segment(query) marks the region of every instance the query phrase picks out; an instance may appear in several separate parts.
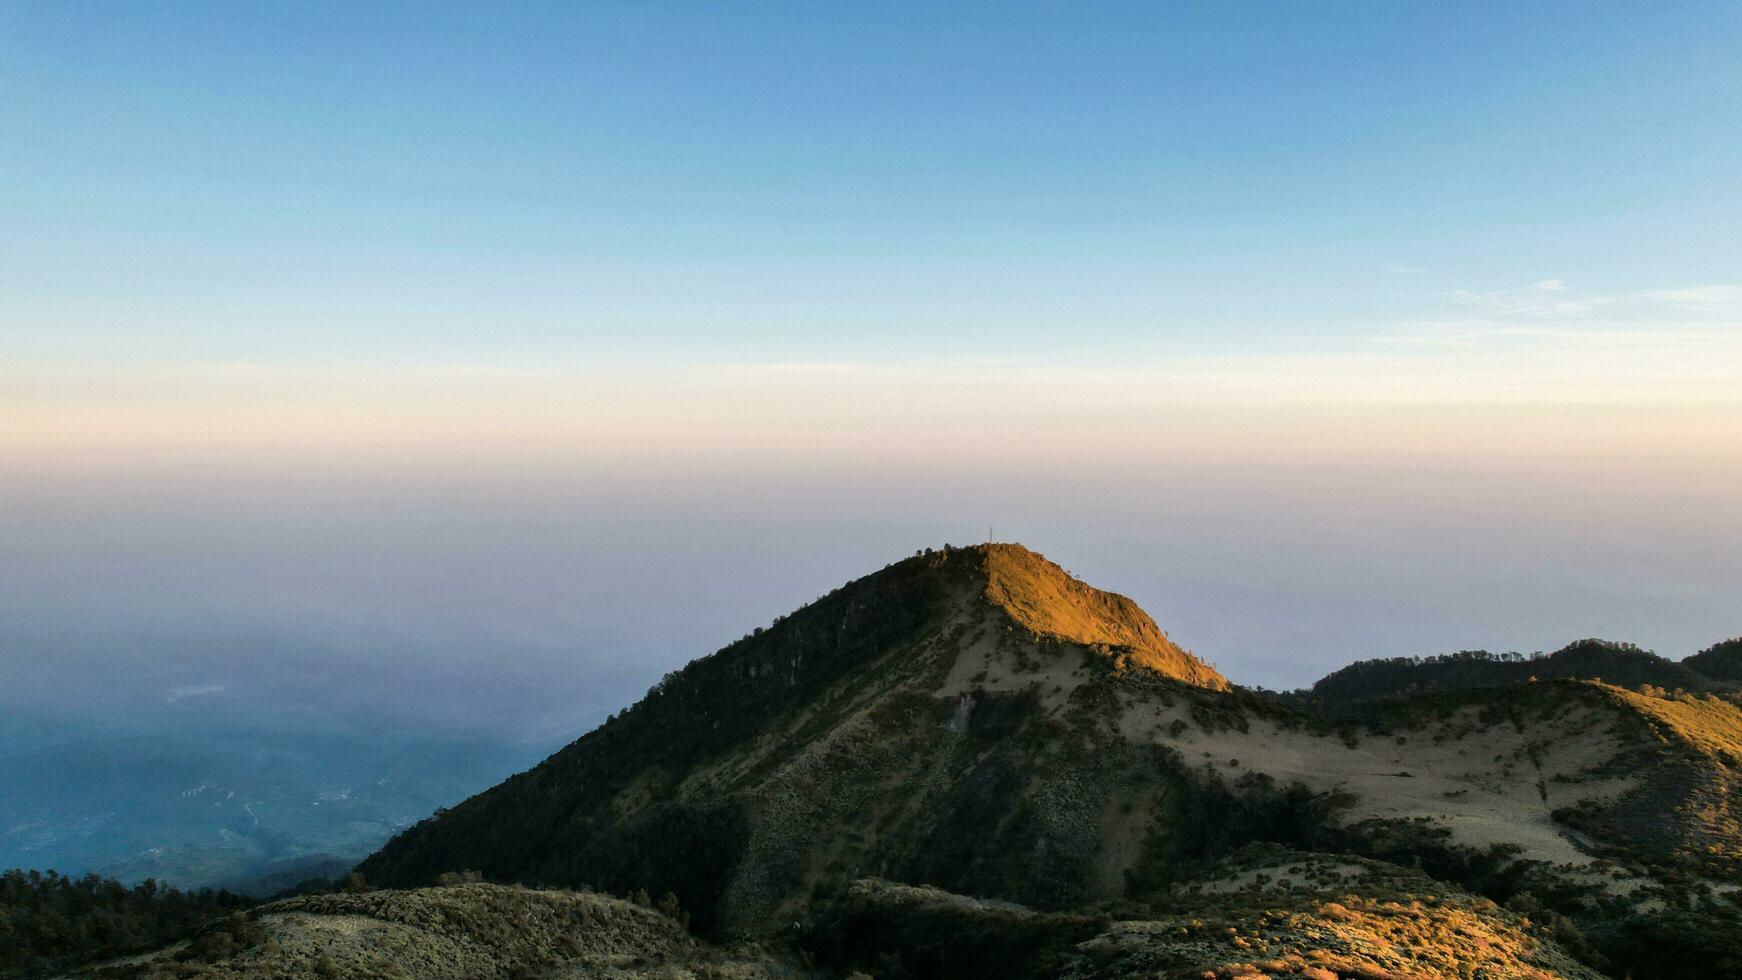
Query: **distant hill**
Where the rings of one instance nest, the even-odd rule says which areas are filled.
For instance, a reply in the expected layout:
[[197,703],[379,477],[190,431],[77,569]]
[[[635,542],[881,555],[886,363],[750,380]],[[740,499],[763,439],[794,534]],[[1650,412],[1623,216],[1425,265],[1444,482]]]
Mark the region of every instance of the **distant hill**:
[[1367,700],[1465,688],[1500,686],[1525,682],[1533,678],[1544,680],[1562,678],[1600,680],[1628,688],[1648,684],[1670,690],[1707,691],[1723,685],[1688,661],[1677,663],[1629,644],[1596,639],[1580,640],[1549,655],[1494,654],[1486,651],[1468,651],[1428,657],[1406,657],[1361,661],[1335,671],[1314,684],[1309,695],[1332,707]]
[[1729,682],[1742,683],[1742,636],[1716,644],[1681,661],[1683,665],[1707,677]]

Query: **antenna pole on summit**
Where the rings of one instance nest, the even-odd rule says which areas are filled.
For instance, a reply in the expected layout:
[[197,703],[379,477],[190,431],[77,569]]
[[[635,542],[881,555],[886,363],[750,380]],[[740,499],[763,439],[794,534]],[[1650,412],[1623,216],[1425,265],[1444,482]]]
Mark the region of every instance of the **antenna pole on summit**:
[[988,529],[987,544],[990,545],[993,543],[993,526],[989,524]]

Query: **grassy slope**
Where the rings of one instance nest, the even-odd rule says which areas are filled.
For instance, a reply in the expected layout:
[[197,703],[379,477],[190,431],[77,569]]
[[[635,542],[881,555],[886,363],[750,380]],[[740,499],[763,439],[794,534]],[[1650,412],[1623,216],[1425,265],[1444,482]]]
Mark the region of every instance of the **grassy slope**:
[[797,975],[793,968],[753,950],[730,956],[695,940],[673,919],[629,902],[593,893],[530,890],[482,883],[448,887],[310,896],[261,905],[242,918],[216,922],[184,946],[92,971],[89,976],[150,978],[196,976],[222,980],[271,976],[292,980],[343,977],[483,978],[519,976],[680,978],[702,976],[731,980]]
[[[1487,900],[1402,869],[1364,861],[1351,866],[1341,859],[1271,850],[1262,856],[1281,881],[1234,866],[1214,868],[1195,894],[1182,890],[1163,911],[1152,907],[1082,913],[1042,913],[1000,902],[966,898],[931,888],[858,881],[812,939],[822,961],[843,968],[879,969],[923,978],[974,975],[1089,978],[1160,977],[1446,978],[1470,976],[1479,967],[1488,978],[1593,980],[1600,975],[1576,961],[1540,926]],[[1343,869],[1321,878],[1319,869]]]
[[987,549],[987,599],[1007,611],[1016,624],[1040,635],[1064,638],[1079,644],[1113,647],[1139,665],[1200,687],[1225,690],[1231,686],[1225,677],[1170,641],[1142,608],[1125,596],[1098,590],[1074,578],[1020,546],[1000,545]]
[[1643,718],[1655,740],[1648,760],[1642,760],[1643,781],[1639,790],[1623,798],[1607,822],[1598,814],[1595,826],[1615,841],[1629,843],[1633,851],[1652,857],[1698,866],[1710,873],[1734,879],[1742,876],[1742,776],[1742,712],[1733,701],[1715,696],[1628,690],[1604,686],[1605,693]]

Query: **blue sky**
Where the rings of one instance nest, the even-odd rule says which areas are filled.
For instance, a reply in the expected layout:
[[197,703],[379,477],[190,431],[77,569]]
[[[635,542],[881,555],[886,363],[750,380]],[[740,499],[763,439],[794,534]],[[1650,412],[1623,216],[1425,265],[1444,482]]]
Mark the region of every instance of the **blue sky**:
[[[1549,649],[1585,634],[1635,640],[1679,656],[1734,633],[1742,542],[1742,6],[1732,3],[908,5],[0,3],[0,692],[78,692],[90,672],[56,658],[204,648],[220,633],[283,647],[377,651],[385,663],[520,662],[545,685],[553,657],[573,684],[616,677],[595,707],[889,559],[996,529],[1137,600],[1238,681],[1300,684],[1355,658],[1468,648]],[[183,665],[154,682],[164,690],[247,683],[247,659],[234,677]]]
[[1121,363],[1179,355],[1343,351],[1410,321],[1442,316],[1459,295],[1557,280],[1584,291],[1642,291],[1736,282],[1742,247],[1742,10],[1733,4],[1327,5],[655,5],[158,5],[7,3],[0,14],[0,323],[13,356],[185,361],[504,364],[981,361]]

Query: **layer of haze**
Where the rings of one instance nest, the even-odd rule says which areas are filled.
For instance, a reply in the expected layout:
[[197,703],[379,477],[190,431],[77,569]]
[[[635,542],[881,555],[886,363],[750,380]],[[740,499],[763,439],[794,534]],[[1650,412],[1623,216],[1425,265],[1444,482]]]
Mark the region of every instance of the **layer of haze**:
[[668,670],[915,548],[996,538],[1026,542],[1095,584],[1132,595],[1179,640],[1243,683],[1295,687],[1353,659],[1474,648],[1540,650],[1596,634],[1681,656],[1742,629],[1742,60],[1742,7],[1520,4],[1474,11],[1377,4],[957,7],[441,6],[0,4],[0,706],[78,711],[98,721],[224,703],[260,725],[383,724],[547,741],[589,727]]

